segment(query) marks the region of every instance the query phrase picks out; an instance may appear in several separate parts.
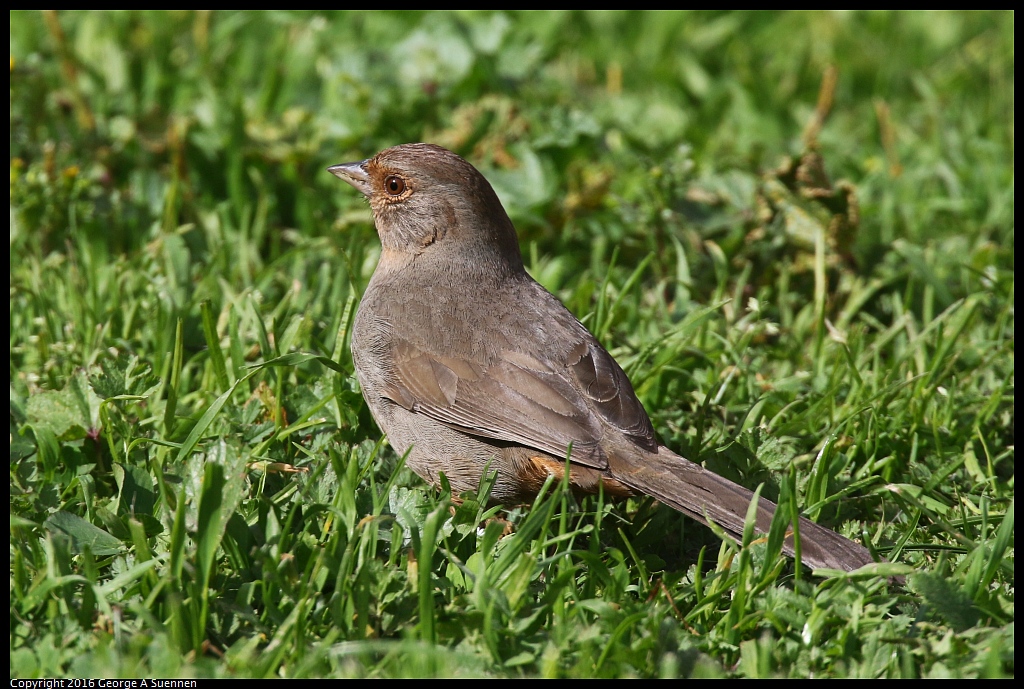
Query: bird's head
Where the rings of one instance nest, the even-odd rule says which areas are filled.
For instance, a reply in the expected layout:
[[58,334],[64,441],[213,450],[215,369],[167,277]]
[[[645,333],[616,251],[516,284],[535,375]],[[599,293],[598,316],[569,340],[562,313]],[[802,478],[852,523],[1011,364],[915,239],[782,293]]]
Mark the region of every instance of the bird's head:
[[364,161],[332,166],[327,170],[357,189],[369,200],[378,233],[385,251],[412,257],[440,251],[454,260],[484,261],[492,266],[501,265],[514,270],[522,270],[522,261],[515,230],[492,187],[479,171],[461,157],[442,147],[422,142],[389,148]]

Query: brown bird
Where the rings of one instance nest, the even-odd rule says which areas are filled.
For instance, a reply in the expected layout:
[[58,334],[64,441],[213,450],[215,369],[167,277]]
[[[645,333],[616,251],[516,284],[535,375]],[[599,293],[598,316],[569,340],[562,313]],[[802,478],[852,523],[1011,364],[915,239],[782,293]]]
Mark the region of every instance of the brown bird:
[[[355,371],[371,413],[398,453],[408,453],[407,466],[436,486],[443,471],[455,494],[476,489],[485,471],[497,471],[491,499],[509,505],[534,498],[549,475],[562,479],[569,456],[569,483],[576,492],[596,493],[601,485],[612,496],[649,495],[702,522],[712,521],[740,540],[752,492],[660,446],[651,423],[623,370],[589,331],[524,269],[515,229],[489,182],[471,165],[449,150],[426,143],[392,147],[365,161],[332,166],[328,170],[360,191],[370,202],[383,254],[360,303],[351,338]],[[866,548],[802,517],[798,522],[803,562],[811,566],[849,570],[874,561]],[[757,508],[756,529],[766,534],[776,506],[762,497]],[[793,539],[789,537],[784,550],[793,555]]]

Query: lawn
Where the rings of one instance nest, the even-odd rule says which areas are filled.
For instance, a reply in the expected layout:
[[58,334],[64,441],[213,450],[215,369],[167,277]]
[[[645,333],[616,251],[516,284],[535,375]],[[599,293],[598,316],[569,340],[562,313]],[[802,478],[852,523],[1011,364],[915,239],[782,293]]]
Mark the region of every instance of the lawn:
[[[10,13],[10,214],[11,678],[156,677],[1013,677],[1014,671],[1014,23],[1013,13],[618,13],[18,12]],[[368,205],[325,169],[410,140],[440,143],[468,159],[490,179],[517,228],[527,269],[585,323],[627,371],[664,445],[865,545],[884,562],[850,574],[805,569],[757,538],[736,544],[650,499],[576,498],[556,481],[531,505],[491,506],[487,486],[461,496],[433,489],[405,467],[372,420],[352,372],[349,337],[356,307],[381,252]]]

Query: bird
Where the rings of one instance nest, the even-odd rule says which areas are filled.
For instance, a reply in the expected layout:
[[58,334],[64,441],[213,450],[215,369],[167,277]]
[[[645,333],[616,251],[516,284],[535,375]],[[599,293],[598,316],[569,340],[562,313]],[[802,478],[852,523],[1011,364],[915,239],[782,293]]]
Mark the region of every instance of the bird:
[[[651,421],[622,368],[587,328],[553,295],[528,275],[522,259],[516,230],[490,183],[472,164],[447,149],[427,142],[392,146],[365,160],[331,166],[328,171],[354,187],[368,200],[381,244],[381,256],[359,304],[351,335],[351,351],[356,377],[373,418],[409,468],[437,487],[443,473],[455,495],[478,489],[484,475],[496,472],[490,500],[511,506],[533,500],[550,477],[567,481],[575,493],[624,497],[648,495],[703,523],[714,522],[730,537],[740,542],[753,492],[673,452],[659,442]],[[810,567],[851,571],[875,561],[866,547],[800,516],[798,526],[802,562]],[[761,497],[756,508],[755,530],[767,534],[776,505]],[[793,557],[792,523],[782,550]]]

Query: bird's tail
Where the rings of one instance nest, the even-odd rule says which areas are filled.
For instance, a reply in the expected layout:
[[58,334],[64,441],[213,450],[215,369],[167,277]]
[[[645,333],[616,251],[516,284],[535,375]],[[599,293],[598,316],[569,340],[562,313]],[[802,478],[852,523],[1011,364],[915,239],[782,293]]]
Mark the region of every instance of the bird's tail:
[[[635,490],[647,494],[703,523],[714,522],[736,540],[741,542],[748,508],[753,496],[753,492],[661,447],[656,454],[646,453],[641,457],[625,451],[626,458],[619,456],[612,458],[610,469],[615,479]],[[869,551],[863,546],[801,516],[798,526],[802,561],[813,568],[826,568],[850,571],[874,561]],[[755,527],[758,532],[767,535],[776,507],[774,503],[762,497],[758,501]],[[791,528],[782,548],[787,555],[794,556],[794,540]]]

